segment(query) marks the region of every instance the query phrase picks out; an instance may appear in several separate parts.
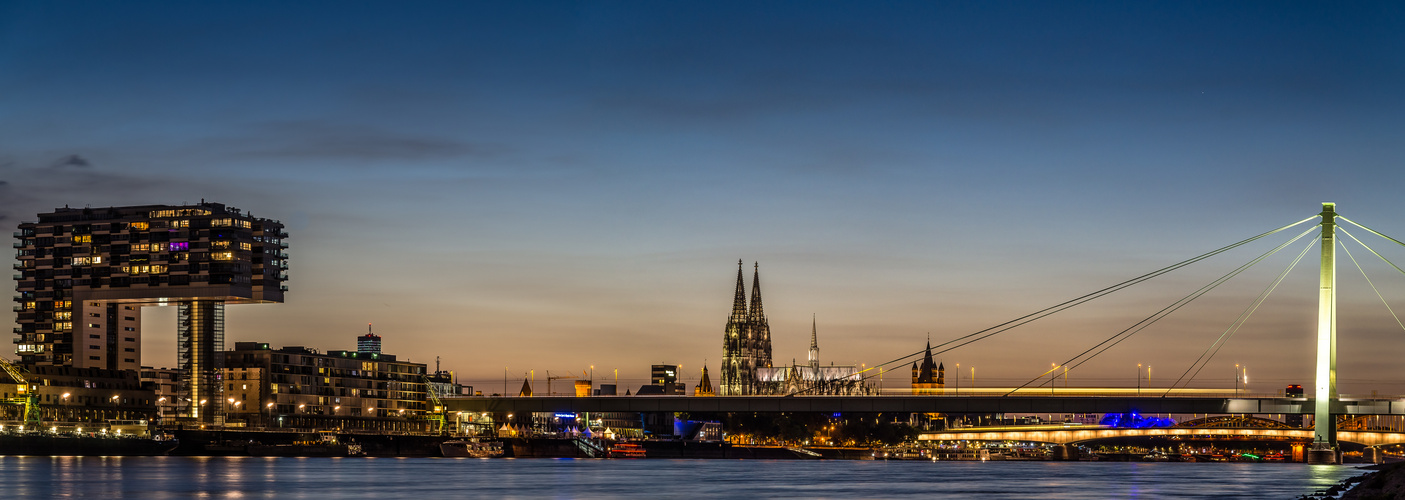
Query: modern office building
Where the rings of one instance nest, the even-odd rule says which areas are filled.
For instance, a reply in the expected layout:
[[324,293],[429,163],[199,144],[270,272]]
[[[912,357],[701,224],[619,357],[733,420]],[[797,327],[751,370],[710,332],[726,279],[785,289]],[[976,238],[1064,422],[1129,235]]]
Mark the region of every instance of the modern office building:
[[771,343],[768,321],[764,313],[759,284],[759,263],[756,267],[749,306],[746,298],[742,263],[739,259],[739,265],[733,310],[724,329],[724,354],[721,367],[722,371],[720,390],[720,395],[749,395],[758,393],[760,385],[757,377],[758,369],[772,366]]
[[380,431],[422,431],[428,429],[428,421],[424,419],[426,407],[426,364],[397,360],[395,355],[349,351],[330,351],[323,353],[306,347],[290,346],[274,350],[267,343],[237,342],[234,349],[223,353],[224,402],[229,420],[251,427],[266,427],[375,430]]
[[382,345],[381,337],[373,333],[370,324],[368,324],[368,330],[367,334],[357,338],[357,352],[364,353],[381,353]]
[[141,306],[177,305],[179,368],[183,376],[178,388],[180,415],[206,423],[218,423],[221,413],[219,353],[223,350],[223,308],[226,303],[282,303],[287,275],[286,234],[278,221],[255,217],[236,208],[204,202],[191,205],[160,205],[96,208],[62,208],[38,215],[38,221],[20,223],[17,237],[17,352],[23,365],[135,371],[141,369]]

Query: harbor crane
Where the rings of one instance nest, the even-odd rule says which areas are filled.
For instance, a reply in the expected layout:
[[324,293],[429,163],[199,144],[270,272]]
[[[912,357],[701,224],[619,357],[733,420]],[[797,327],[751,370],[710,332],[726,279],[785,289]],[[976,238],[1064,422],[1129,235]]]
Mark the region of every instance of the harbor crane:
[[0,367],[17,385],[17,392],[16,397],[2,399],[0,403],[22,406],[22,419],[25,424],[33,424],[37,427],[41,420],[38,405],[38,398],[35,392],[36,388],[31,387],[19,368],[3,358],[0,358]]

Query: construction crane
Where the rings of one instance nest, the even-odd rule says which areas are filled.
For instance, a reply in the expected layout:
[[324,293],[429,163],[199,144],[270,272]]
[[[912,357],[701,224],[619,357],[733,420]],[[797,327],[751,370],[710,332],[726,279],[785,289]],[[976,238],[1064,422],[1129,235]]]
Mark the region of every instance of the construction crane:
[[559,379],[574,379],[574,375],[558,376],[554,376],[550,375],[550,371],[548,369],[547,373],[548,389],[548,396],[553,396],[554,394],[551,389],[551,381]]
[[18,405],[23,406],[23,421],[27,424],[34,424],[36,429],[41,422],[37,395],[22,374],[20,369],[3,358],[0,358],[0,366],[8,376],[14,380],[17,385],[17,392],[16,397],[2,399],[0,403]]
[[445,406],[434,390],[430,381],[426,376],[422,374],[422,379],[425,384],[425,390],[433,405],[432,411],[425,413],[425,418],[431,422],[436,433],[442,433],[446,424],[445,413]]

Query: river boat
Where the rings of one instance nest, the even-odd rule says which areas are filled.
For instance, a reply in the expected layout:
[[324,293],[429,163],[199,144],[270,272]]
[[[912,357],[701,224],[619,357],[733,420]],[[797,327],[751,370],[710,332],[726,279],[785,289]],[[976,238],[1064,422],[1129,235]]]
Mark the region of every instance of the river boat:
[[359,444],[345,444],[338,441],[335,431],[321,431],[314,436],[308,435],[290,444],[251,444],[247,446],[247,453],[251,456],[301,457],[336,457],[359,456],[364,454]]
[[0,435],[0,455],[57,456],[164,456],[179,445],[176,439],[155,439],[131,437],[73,436],[49,435],[38,433],[10,433]]
[[611,448],[609,454],[609,458],[618,458],[629,459],[646,458],[647,453],[643,446],[638,443],[629,442],[615,443]]
[[502,442],[495,440],[463,439],[465,440],[451,440],[440,443],[440,449],[443,456],[448,457],[491,458],[502,457],[505,453]]

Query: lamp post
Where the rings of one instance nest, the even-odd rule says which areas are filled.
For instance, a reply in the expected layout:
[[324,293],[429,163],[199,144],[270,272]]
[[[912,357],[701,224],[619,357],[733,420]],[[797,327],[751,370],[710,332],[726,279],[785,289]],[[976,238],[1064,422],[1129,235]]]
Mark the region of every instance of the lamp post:
[[272,413],[275,403],[270,402],[265,405],[265,428],[271,427],[272,419]]
[[954,373],[954,394],[959,395],[959,385],[960,365],[958,362],[956,365],[956,369]]
[[1235,396],[1238,397],[1239,395],[1239,386],[1240,368],[1240,364],[1235,364],[1235,374],[1234,378],[1235,382]]
[[1142,364],[1139,363],[1137,366],[1137,395],[1139,396],[1141,392],[1141,372]]

